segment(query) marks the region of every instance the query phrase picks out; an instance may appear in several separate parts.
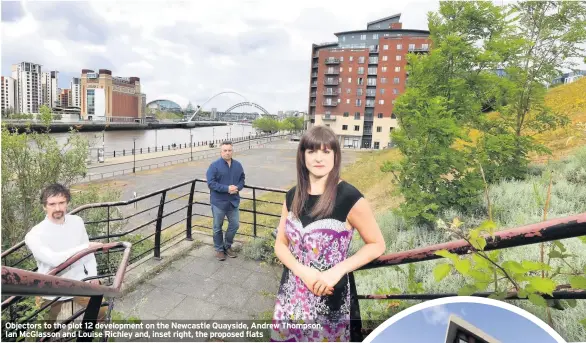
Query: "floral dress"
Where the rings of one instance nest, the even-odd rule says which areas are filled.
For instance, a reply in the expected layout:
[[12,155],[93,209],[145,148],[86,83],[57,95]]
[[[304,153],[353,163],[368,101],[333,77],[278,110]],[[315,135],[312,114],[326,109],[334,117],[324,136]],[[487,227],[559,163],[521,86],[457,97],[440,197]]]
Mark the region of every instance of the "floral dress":
[[[285,266],[283,273],[274,311],[271,341],[355,341],[356,332],[360,330],[359,312],[354,283],[351,274],[344,275],[335,286],[333,294],[329,296],[316,296],[307,287],[300,278],[295,275]],[[336,205],[330,217],[314,220],[308,215],[320,196],[312,194],[305,205],[300,220],[291,213],[291,206],[295,191],[295,186],[286,194],[286,205],[289,212],[285,228],[285,233],[289,241],[289,249],[299,262],[321,271],[326,271],[347,258],[348,251],[354,230],[347,230],[346,221],[349,212],[362,195],[355,187],[343,181],[337,185]]]

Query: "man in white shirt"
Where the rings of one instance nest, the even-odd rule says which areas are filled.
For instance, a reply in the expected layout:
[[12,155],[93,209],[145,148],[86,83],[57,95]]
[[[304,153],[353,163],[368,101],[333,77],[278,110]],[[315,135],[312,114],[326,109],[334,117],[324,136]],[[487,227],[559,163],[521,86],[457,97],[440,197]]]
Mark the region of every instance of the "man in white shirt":
[[[41,202],[46,213],[45,219],[30,230],[25,237],[25,243],[34,256],[38,268],[37,272],[46,274],[80,251],[99,244],[90,241],[82,218],[78,216],[66,214],[71,195],[67,188],[59,184],[52,184],[43,190],[41,197]],[[88,277],[97,276],[97,263],[93,253],[85,256],[72,264],[57,275],[69,279],[80,280]],[[84,297],[62,297],[51,306],[48,320],[52,321],[56,320],[64,300],[71,300],[86,308],[90,298]],[[44,296],[44,302],[40,302],[41,298],[37,298],[37,305],[41,307],[44,303],[52,301],[56,297]],[[106,307],[100,307],[99,320],[104,318]],[[99,280],[93,279],[88,282],[99,284]]]

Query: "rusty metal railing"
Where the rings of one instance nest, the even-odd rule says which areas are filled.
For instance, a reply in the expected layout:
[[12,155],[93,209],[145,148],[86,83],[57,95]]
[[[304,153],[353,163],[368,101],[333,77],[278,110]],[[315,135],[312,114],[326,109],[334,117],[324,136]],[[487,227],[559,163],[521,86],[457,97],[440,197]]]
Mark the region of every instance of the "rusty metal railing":
[[[18,321],[19,324],[30,322],[42,311],[55,303],[61,296],[90,297],[87,307],[79,311],[64,321],[64,324],[68,324],[82,314],[84,315],[81,325],[84,335],[79,335],[78,341],[91,341],[90,332],[94,331],[98,318],[100,307],[107,305],[111,309],[110,303],[102,303],[104,297],[114,298],[121,296],[121,290],[129,259],[132,245],[127,242],[113,242],[87,248],[77,253],[46,274],[39,273],[6,266],[2,266],[1,280],[2,284],[2,295],[10,297],[2,302],[3,311],[23,298],[33,296],[53,296],[57,297],[23,320]],[[116,273],[113,284],[109,286],[64,278],[56,275],[85,256],[100,251],[106,251],[115,248],[124,248],[123,255]],[[9,340],[6,334],[6,330],[3,330],[3,341]],[[61,327],[51,330],[55,332],[61,331]],[[39,341],[45,341],[48,336]]]

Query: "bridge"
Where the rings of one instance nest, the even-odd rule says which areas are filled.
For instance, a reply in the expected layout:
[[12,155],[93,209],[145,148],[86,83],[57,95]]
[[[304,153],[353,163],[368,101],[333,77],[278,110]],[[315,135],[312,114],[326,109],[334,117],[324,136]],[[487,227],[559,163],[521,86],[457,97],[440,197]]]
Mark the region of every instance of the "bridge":
[[[119,310],[126,314],[140,315],[140,320],[158,319],[219,321],[253,319],[259,322],[269,322],[275,298],[266,295],[275,294],[282,266],[246,259],[242,256],[219,263],[211,257],[211,214],[209,210],[209,193],[205,179],[192,179],[127,201],[83,205],[70,212],[84,218],[91,241],[101,243],[99,247],[88,248],[76,254],[46,275],[35,273],[36,265],[23,241],[2,253],[2,315],[6,322],[34,323],[48,311],[48,305],[36,309],[31,297],[44,295],[67,296],[84,296],[92,298],[87,306],[62,310],[61,318],[65,324],[74,321],[82,322],[80,331],[100,333],[95,327],[99,305],[108,306],[111,321],[112,311]],[[241,226],[237,236],[241,244],[263,246],[270,252],[274,229],[278,223],[285,190],[251,185],[246,185],[242,193]],[[578,215],[555,219],[497,232],[493,237],[487,236],[485,251],[517,247],[586,235],[586,212]],[[458,255],[469,254],[472,249],[466,240],[458,240],[385,255],[360,269],[364,270],[409,264],[442,258],[434,253],[444,249]],[[98,270],[102,286],[64,279],[55,275],[89,253],[95,253],[99,266]],[[360,301],[425,300],[457,295],[412,293],[404,291],[399,294],[362,294],[356,296]],[[545,299],[586,299],[586,291],[578,289],[558,289],[550,296],[545,294]],[[361,340],[381,322],[357,320],[359,324],[355,339]],[[4,329],[2,341],[14,341],[11,329]],[[356,279],[361,276],[358,271],[350,274],[351,287],[355,290]],[[517,293],[512,292],[506,295],[506,299],[521,299]],[[492,293],[479,291],[472,296],[487,297]],[[144,279],[151,280],[148,287],[143,283]],[[81,336],[80,341],[89,339]],[[268,341],[267,335],[261,341]]]

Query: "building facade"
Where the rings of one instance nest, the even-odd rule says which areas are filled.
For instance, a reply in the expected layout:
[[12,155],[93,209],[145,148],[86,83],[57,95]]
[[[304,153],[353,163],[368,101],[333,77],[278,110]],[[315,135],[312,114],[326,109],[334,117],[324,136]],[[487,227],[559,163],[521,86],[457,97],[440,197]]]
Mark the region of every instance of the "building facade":
[[15,112],[20,113],[38,113],[40,105],[42,104],[42,94],[41,77],[42,79],[41,65],[29,62],[20,62],[22,63],[12,65],[12,78],[15,79],[15,102],[16,100]]
[[445,343],[502,343],[470,323],[457,316],[452,314],[450,315],[447,327]]
[[552,79],[551,85],[565,84],[572,83],[586,75],[586,70],[576,70],[571,72],[563,74],[553,80]]
[[72,106],[71,105],[72,99],[71,94],[72,94],[70,89],[61,89],[59,97],[59,106],[63,108]]
[[137,77],[120,77],[112,76],[112,71],[105,69],[100,69],[97,73],[92,70],[87,69],[83,69],[81,77],[80,87],[81,99],[81,117],[85,120],[97,119],[115,121],[126,121],[142,117],[142,98],[140,88],[140,79]]
[[80,78],[75,77],[71,80],[70,84],[71,94],[71,102],[70,106],[75,107],[81,107],[81,83]]
[[58,85],[58,71],[51,71],[42,73],[42,79],[41,83],[42,89],[42,104],[46,105],[52,108],[60,105],[60,93]]
[[314,125],[325,125],[333,129],[343,147],[381,149],[391,145],[390,134],[398,125],[393,109],[395,100],[404,91],[407,77],[406,68],[406,54],[411,53],[427,53],[430,48],[429,31],[403,29],[399,14],[367,23],[367,29],[363,30],[334,33],[339,38],[337,42],[312,45],[312,49],[309,102],[308,114],[309,118],[308,128]]
[[16,86],[15,79],[9,77],[1,76],[0,83],[0,111],[2,115],[15,113],[16,99]]

